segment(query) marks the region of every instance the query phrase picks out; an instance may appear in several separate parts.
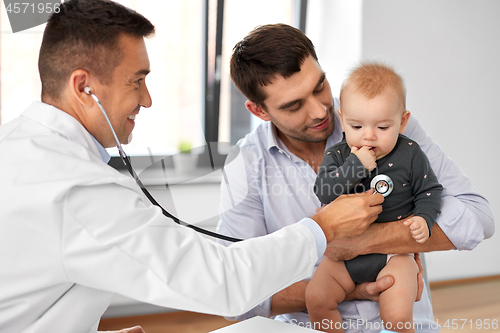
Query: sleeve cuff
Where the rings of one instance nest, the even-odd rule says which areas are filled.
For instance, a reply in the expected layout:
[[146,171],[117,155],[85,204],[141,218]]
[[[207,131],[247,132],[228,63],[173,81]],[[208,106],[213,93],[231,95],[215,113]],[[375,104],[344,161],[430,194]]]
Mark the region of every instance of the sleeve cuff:
[[248,319],[256,316],[269,317],[271,313],[271,307],[272,297],[270,297],[263,302],[261,303],[251,310],[241,315],[233,317],[224,317],[228,320],[232,321],[236,320],[240,321]]
[[316,246],[318,255],[318,259],[322,257],[326,249],[327,243],[326,238],[323,231],[319,225],[313,220],[309,218],[303,218],[302,220],[297,223],[299,223],[305,226],[310,230],[314,237],[316,241]]

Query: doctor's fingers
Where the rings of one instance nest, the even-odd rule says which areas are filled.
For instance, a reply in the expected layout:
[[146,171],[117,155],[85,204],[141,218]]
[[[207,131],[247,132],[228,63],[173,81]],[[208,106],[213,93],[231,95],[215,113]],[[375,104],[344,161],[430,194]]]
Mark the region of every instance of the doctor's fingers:
[[342,195],[324,208],[319,214],[327,216],[330,223],[330,227],[332,228],[336,238],[348,238],[362,234],[371,223],[375,221],[382,208],[380,205],[372,206],[372,201],[374,200],[368,198],[368,195]]

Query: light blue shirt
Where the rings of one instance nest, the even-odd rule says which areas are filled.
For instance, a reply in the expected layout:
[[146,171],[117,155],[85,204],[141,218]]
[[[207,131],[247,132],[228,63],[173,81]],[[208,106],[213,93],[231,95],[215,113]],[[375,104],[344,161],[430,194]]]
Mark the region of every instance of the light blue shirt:
[[[225,167],[227,181],[222,181],[221,194],[220,219],[217,232],[244,239],[266,235],[315,214],[316,209],[322,205],[312,190],[317,174],[307,163],[289,151],[277,136],[275,127],[268,121],[258,126],[254,131],[238,142],[240,148],[238,157],[230,156],[229,161],[234,160]],[[485,238],[491,237],[494,231],[493,216],[487,200],[476,191],[468,177],[440,149],[425,132],[416,119],[412,116],[404,134],[417,142],[427,155],[433,169],[444,188],[441,213],[436,222],[458,250],[471,250]],[[373,329],[366,328],[370,323],[375,325],[380,322],[378,303],[369,301],[342,302],[338,307],[344,320],[363,324],[356,324],[357,329],[347,328],[345,332],[373,332]],[[422,328],[417,327],[418,332],[436,332],[438,325],[433,322],[432,306],[426,288],[421,301],[414,305],[414,321],[422,323]],[[240,320],[257,315],[270,316],[271,298],[249,312],[236,318]],[[326,148],[342,140],[342,131],[338,113],[334,112],[335,126],[333,133],[327,140]],[[308,314],[301,312],[278,316],[275,318],[292,323],[309,323]],[[334,99],[334,111],[339,108],[339,100]]]
[[92,138],[94,141],[97,147],[102,159],[106,164],[109,163],[109,162],[111,158],[109,154],[101,144],[89,133]]

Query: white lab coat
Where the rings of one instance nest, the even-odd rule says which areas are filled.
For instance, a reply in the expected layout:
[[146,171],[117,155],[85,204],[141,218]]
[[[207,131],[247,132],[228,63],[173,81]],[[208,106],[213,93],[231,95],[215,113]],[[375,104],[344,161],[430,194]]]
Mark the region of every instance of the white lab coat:
[[149,203],[131,177],[125,176],[103,163],[93,139],[81,124],[69,115],[49,105],[35,102],[18,118],[0,127],[0,332],[95,332],[100,318],[115,293],[160,306],[227,316],[233,316],[247,311],[280,289],[310,276],[318,258],[315,238],[308,228],[300,224],[293,225],[268,236],[234,244],[227,248],[165,218],[158,209]]

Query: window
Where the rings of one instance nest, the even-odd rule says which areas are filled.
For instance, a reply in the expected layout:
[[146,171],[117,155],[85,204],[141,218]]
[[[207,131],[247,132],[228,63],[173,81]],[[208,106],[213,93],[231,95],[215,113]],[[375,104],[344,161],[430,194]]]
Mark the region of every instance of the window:
[[[280,22],[298,26],[301,3],[305,9],[306,0],[257,0],[250,2],[238,0],[161,0],[151,1],[129,0],[116,1],[141,13],[156,26],[156,36],[146,40],[152,70],[146,79],[153,101],[152,108],[142,110],[137,118],[133,141],[125,147],[128,155],[165,155],[176,154],[180,141],[189,140],[194,147],[205,145],[205,133],[219,133],[216,137],[221,142],[235,142],[251,130],[258,122],[244,107],[244,99],[231,82],[229,75],[229,58],[234,45],[257,25]],[[1,49],[0,86],[0,124],[15,118],[35,100],[39,100],[41,88],[37,68],[38,54],[45,24],[17,33],[12,33],[3,3],[1,9],[1,28],[0,45]],[[211,96],[221,106],[212,111],[217,117],[208,118],[210,114],[205,115],[205,78],[209,79],[215,75],[220,75],[220,93]],[[221,46],[220,57],[215,56],[217,37]],[[206,60],[204,56],[206,44],[210,52]],[[217,23],[222,29],[222,35],[216,33]],[[118,154],[114,148],[109,153]],[[221,66],[209,68],[216,63]],[[222,14],[217,16],[217,7]]]
[[221,75],[220,115],[219,122],[219,142],[228,142],[234,144],[257,126],[262,121],[246,110],[244,103],[246,99],[239,91],[231,81],[229,73],[229,61],[234,45],[258,25],[277,23],[286,23],[304,30],[307,1],[291,0],[254,0],[250,6],[246,1],[234,0],[224,0],[224,10],[223,33],[222,40]]

